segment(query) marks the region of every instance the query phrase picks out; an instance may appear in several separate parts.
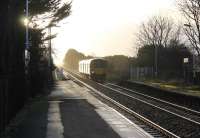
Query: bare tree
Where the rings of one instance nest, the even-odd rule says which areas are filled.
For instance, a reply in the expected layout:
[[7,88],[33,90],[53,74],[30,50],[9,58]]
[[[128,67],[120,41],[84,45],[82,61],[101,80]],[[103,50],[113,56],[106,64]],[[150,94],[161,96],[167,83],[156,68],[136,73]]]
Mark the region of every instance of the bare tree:
[[[173,21],[168,18],[159,16],[153,16],[153,17],[149,19],[147,23],[144,23],[141,25],[141,29],[139,31],[137,35],[137,40],[139,46],[149,45],[160,46],[166,47],[171,39],[172,36],[174,39],[178,39],[178,37],[176,36],[177,38],[174,37],[176,35],[171,35],[174,34],[173,28],[174,24]],[[175,32],[178,33],[178,31]],[[180,29],[179,30],[180,32]]]
[[152,46],[155,48],[154,55],[154,69],[155,77],[157,77],[158,73],[158,51],[159,50],[158,47],[165,47],[170,46],[170,43],[173,42],[180,42],[181,27],[174,24],[173,20],[169,18],[160,16],[153,16],[153,17],[148,20],[148,21],[143,23],[137,35],[138,45],[139,46],[143,47],[148,46]]
[[193,49],[197,52],[198,55],[200,55],[200,1],[198,0],[178,0],[178,4],[179,8],[184,16],[186,21],[184,31],[189,40],[191,44]]

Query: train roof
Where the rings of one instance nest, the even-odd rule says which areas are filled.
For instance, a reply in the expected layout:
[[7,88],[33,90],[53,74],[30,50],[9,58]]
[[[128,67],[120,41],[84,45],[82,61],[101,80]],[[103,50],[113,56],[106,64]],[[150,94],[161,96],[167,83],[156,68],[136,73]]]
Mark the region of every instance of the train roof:
[[87,59],[79,61],[79,64],[84,63],[90,64],[92,61],[99,60],[106,60],[103,58],[94,58],[90,59]]

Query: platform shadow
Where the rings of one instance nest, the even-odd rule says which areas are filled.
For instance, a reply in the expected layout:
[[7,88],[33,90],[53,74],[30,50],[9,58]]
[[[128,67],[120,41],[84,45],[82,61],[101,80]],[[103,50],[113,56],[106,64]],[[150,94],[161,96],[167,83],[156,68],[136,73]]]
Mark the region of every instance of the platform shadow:
[[[21,115],[17,121],[20,123],[14,131],[9,133],[9,137],[12,138],[44,138],[46,137],[47,123],[48,123],[47,118],[48,109],[49,105],[47,101],[38,101],[36,102],[26,109],[25,109],[27,113],[25,115]],[[17,123],[18,125],[18,122]]]
[[62,123],[64,127],[64,138],[120,138],[120,137],[102,118],[95,110],[95,107],[89,103],[84,99],[67,99],[65,100],[64,100],[59,104]]

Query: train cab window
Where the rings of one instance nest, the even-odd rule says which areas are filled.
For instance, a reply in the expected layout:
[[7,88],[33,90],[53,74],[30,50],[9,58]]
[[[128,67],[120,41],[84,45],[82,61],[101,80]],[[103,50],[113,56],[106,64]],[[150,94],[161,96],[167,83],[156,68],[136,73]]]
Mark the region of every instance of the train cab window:
[[103,60],[98,60],[94,62],[96,63],[92,65],[95,67],[98,68],[105,68],[106,66],[106,62]]

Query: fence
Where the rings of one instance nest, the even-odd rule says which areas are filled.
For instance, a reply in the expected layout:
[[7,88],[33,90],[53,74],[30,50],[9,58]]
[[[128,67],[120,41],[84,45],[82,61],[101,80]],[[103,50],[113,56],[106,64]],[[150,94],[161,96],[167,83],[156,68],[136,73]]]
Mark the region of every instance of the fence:
[[25,81],[24,74],[20,74],[2,75],[1,73],[0,78],[0,132],[4,131],[5,127],[9,122],[15,115],[18,110],[22,107],[27,97]]
[[153,71],[153,67],[131,67],[130,70],[130,79],[136,80],[141,79],[152,78],[154,73]]

